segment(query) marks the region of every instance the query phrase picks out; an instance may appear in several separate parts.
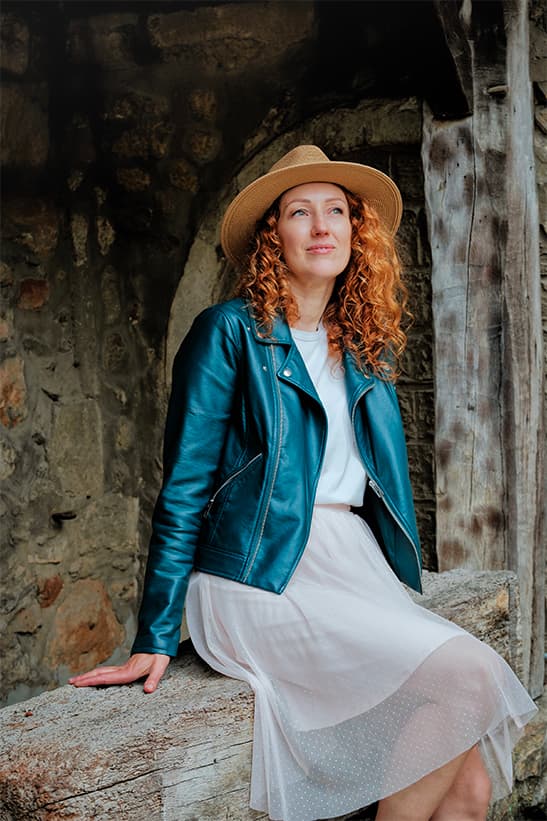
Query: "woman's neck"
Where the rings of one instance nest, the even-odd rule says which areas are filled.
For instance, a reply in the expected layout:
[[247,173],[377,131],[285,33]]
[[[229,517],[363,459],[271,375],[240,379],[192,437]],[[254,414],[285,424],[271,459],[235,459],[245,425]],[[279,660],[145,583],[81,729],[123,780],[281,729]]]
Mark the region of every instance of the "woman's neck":
[[332,293],[333,287],[333,283],[323,283],[322,287],[310,289],[306,288],[303,289],[300,285],[291,283],[291,289],[298,305],[299,318],[292,325],[294,328],[306,331],[314,331],[318,328],[325,309],[328,303]]

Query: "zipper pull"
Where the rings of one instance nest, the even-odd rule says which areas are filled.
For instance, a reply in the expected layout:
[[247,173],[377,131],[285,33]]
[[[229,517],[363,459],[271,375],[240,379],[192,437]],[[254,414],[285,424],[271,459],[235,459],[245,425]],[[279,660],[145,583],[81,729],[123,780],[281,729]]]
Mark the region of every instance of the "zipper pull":
[[202,518],[205,519],[207,518],[213,505],[215,500],[215,496],[213,496],[208,502],[202,514]]
[[384,494],[382,490],[379,486],[373,479],[369,478],[369,484],[371,488],[379,498],[383,498]]

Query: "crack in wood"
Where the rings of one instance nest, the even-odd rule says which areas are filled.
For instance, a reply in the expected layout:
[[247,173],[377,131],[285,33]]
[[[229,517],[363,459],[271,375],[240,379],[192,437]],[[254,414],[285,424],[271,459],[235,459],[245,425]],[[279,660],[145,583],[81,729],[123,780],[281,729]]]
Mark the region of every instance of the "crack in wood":
[[166,771],[162,768],[153,769],[132,777],[128,777],[114,781],[109,782],[90,790],[63,796],[52,802],[48,802],[43,804],[39,804],[39,809],[51,809],[68,801],[72,801],[84,797],[100,793],[104,791],[120,785],[123,785],[140,780],[154,774],[161,774]]

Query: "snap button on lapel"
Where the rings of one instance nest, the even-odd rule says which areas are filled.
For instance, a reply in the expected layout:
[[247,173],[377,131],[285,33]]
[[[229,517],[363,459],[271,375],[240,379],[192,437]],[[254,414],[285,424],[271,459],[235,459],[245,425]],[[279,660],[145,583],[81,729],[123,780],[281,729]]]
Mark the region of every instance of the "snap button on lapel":
[[286,377],[290,377],[292,374],[292,370],[289,368],[285,368],[283,371],[283,375]]

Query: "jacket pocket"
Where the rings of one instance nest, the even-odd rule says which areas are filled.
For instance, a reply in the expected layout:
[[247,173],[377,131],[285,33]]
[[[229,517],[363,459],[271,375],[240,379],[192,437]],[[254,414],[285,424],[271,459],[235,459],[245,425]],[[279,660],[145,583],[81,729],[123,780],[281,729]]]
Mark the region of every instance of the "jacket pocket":
[[246,556],[251,536],[253,532],[263,488],[263,478],[262,474],[263,454],[259,453],[228,475],[222,482],[211,497],[203,512],[200,536],[200,544],[221,550],[227,550],[241,556]]
[[204,510],[202,515],[205,520],[209,517],[214,506],[220,500],[221,494],[224,498],[229,492],[230,485],[240,477],[257,462],[263,458],[263,454],[259,453],[243,465],[238,468],[228,475],[218,488],[215,491],[209,500]]

